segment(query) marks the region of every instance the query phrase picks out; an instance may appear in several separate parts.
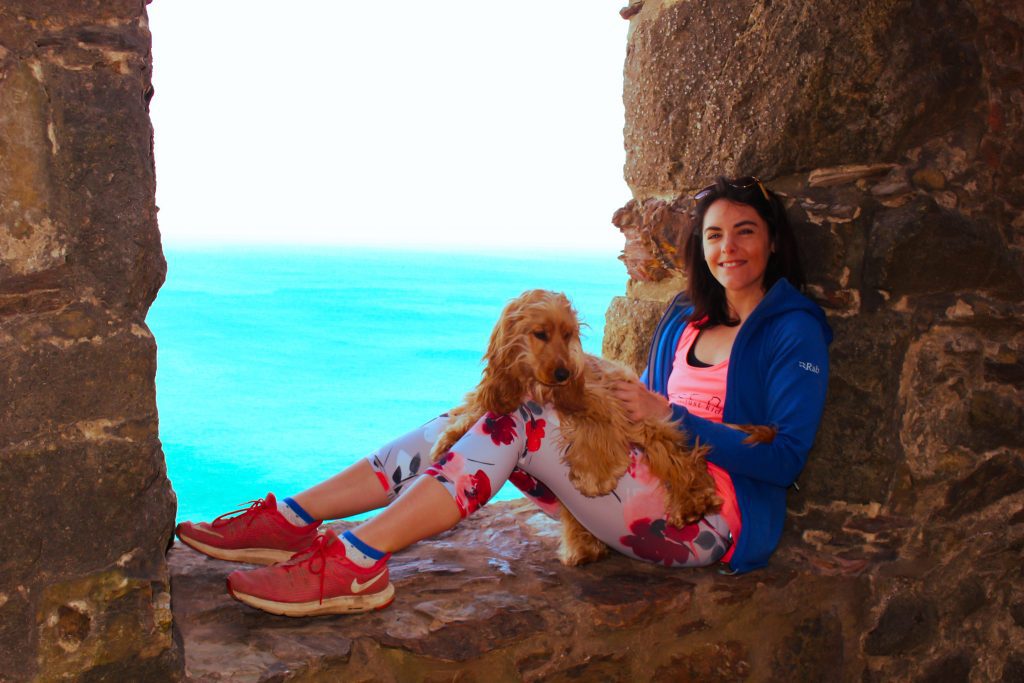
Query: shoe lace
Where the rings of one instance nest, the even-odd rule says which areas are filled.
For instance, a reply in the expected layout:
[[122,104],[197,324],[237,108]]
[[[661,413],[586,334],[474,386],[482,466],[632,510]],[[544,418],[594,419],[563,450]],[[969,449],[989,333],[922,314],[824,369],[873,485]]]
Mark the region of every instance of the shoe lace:
[[328,537],[323,534],[318,534],[310,546],[295,554],[280,566],[287,572],[299,566],[307,565],[309,573],[319,577],[320,604],[323,604],[327,561]]
[[251,524],[255,517],[253,513],[269,508],[265,499],[257,499],[240,504],[244,507],[226,513],[219,516],[210,523],[212,527],[220,527],[245,518],[249,517],[248,523]]

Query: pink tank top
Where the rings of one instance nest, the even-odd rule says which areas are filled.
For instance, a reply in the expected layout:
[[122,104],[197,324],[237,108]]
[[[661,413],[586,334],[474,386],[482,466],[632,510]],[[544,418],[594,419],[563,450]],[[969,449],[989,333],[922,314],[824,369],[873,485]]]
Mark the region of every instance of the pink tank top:
[[[693,325],[687,325],[680,339],[667,385],[668,400],[672,403],[687,408],[691,414],[716,422],[721,422],[727,385],[728,359],[722,362],[706,368],[694,367],[687,363],[687,356],[700,331]],[[734,541],[721,561],[727,561],[731,558],[741,531],[742,522],[731,477],[726,471],[709,462],[707,467],[716,485],[718,495],[723,499],[721,513],[729,527]]]

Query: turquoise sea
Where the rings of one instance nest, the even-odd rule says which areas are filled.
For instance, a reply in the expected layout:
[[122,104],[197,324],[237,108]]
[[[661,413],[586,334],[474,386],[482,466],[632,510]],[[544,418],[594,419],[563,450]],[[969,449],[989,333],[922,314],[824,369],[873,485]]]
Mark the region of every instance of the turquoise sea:
[[[168,277],[147,319],[158,342],[157,396],[161,437],[172,483],[178,496],[178,520],[207,520],[271,491],[284,497],[324,479],[393,438],[453,406],[479,380],[482,353],[503,304],[526,289],[538,287],[563,291],[572,299],[585,323],[584,348],[600,354],[604,315],[611,298],[624,292],[627,272],[614,255],[521,255],[411,252],[345,248],[226,248],[167,249]],[[514,487],[505,487],[496,499],[518,497]]]

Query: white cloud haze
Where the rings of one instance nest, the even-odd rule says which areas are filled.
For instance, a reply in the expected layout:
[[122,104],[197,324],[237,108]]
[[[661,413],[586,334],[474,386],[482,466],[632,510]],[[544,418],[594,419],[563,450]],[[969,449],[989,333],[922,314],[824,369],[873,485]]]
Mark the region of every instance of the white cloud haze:
[[543,4],[475,2],[427,3],[402,0],[378,4],[318,1],[156,0],[148,7],[153,36],[155,97],[152,101],[161,231],[167,245],[226,242],[544,249],[582,248],[615,253],[623,242],[609,218],[631,195],[622,178],[622,68],[628,24],[617,15],[623,0],[558,0]]

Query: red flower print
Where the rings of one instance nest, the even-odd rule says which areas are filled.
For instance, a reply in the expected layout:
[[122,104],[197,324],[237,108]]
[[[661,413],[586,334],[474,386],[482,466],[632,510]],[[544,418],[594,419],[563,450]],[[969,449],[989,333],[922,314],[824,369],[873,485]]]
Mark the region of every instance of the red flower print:
[[637,461],[637,455],[635,449],[632,449],[629,454],[629,464],[627,470],[627,474],[632,478],[636,479]]
[[390,491],[390,487],[386,476],[380,471],[376,471],[375,473],[378,480],[382,486],[385,491]]
[[423,473],[427,475],[431,476],[438,480],[443,482],[449,480],[445,476],[443,470],[435,465],[431,465],[425,469]]
[[454,451],[449,451],[442,456],[433,464],[424,470],[424,474],[428,474],[436,479],[443,482],[450,482],[456,480],[462,473],[464,465],[464,459]]
[[488,476],[481,470],[477,470],[476,474],[460,476],[456,483],[456,501],[462,517],[466,517],[487,503],[491,496],[491,486]]
[[663,520],[655,520],[663,523],[665,536],[679,543],[690,543],[699,535],[700,531],[699,522],[688,524],[682,527],[677,527],[669,524]]
[[538,419],[526,422],[527,446],[527,452],[536,452],[540,447],[545,434],[545,428],[546,422],[542,419]]
[[680,528],[668,525],[664,519],[654,519],[644,518],[635,520],[630,525],[631,535],[624,536],[620,539],[623,544],[631,548],[638,557],[657,563],[662,562],[667,567],[675,563],[684,564],[689,558],[692,552],[688,545],[699,533],[698,524],[690,524]]
[[526,495],[539,504],[553,504],[559,502],[554,493],[544,484],[531,475],[516,467],[509,476],[509,481]]
[[651,475],[648,462],[645,454],[634,447],[631,450],[629,456],[629,465],[627,471],[628,475],[633,479],[643,484],[648,485],[655,483],[655,478]]
[[503,415],[499,416],[492,412],[488,412],[485,417],[482,425],[482,429],[485,434],[489,434],[494,444],[500,444],[507,445],[511,443],[516,436],[515,423],[513,418],[509,415]]
[[463,458],[454,451],[448,451],[435,462],[431,467],[438,470],[442,470],[450,474],[460,474],[465,464]]

